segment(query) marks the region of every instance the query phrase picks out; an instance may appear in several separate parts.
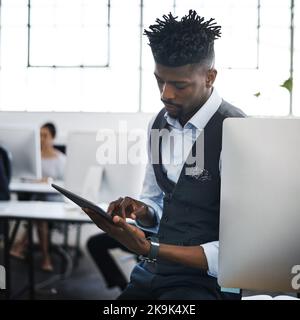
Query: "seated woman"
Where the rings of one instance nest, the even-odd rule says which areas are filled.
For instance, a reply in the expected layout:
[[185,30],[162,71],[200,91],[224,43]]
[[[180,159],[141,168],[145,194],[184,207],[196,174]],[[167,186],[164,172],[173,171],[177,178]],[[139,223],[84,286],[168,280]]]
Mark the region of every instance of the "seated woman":
[[[64,170],[66,157],[63,153],[56,149],[55,149],[53,145],[56,134],[56,129],[53,123],[45,123],[40,130],[41,149],[42,165],[42,173],[43,179],[39,182],[47,182],[51,178],[57,180],[62,180],[64,175]],[[53,271],[53,267],[50,255],[48,250],[49,246],[48,240],[49,228],[47,221],[41,221],[37,223],[38,236],[42,254],[42,261],[41,268],[45,271]],[[13,256],[19,258],[24,258],[24,253],[28,243],[27,231],[20,238],[20,240],[14,244],[10,253]],[[30,200],[61,201],[61,196],[59,195],[48,194],[42,195],[33,194]]]

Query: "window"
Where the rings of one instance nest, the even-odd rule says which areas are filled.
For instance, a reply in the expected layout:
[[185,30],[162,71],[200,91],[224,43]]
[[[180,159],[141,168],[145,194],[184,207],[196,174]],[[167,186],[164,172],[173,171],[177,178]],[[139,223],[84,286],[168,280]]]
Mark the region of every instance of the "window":
[[[165,13],[171,11],[180,16],[187,14],[190,8],[196,9],[199,14],[207,18],[214,17],[222,27],[222,37],[215,42],[217,78],[216,87],[222,97],[245,111],[248,115],[287,115],[289,111],[289,96],[287,91],[279,86],[289,77],[290,27],[290,8],[285,0],[247,0],[243,1],[233,0],[225,0],[221,1],[213,0],[177,0],[169,2],[169,10],[164,10]],[[158,97],[158,90],[153,77],[153,63],[150,50],[144,49],[143,56],[143,94],[142,98],[143,110],[148,111],[158,111],[161,107]],[[149,13],[153,24],[153,5],[150,0],[145,0],[144,17],[148,17],[147,4],[151,4],[151,9]],[[159,7],[154,14],[159,17],[163,16]]]
[[[279,86],[289,77],[290,61],[290,8],[286,0],[261,0],[260,16],[261,16],[259,52],[259,68],[256,70],[227,70],[221,69],[217,81],[217,85],[225,99],[242,108],[248,115],[263,115],[286,116],[289,112],[289,95],[287,90]],[[236,45],[239,46],[239,41]]]
[[[293,99],[293,112],[300,116],[299,71],[299,41],[298,30],[299,4],[292,0],[166,0],[162,1],[138,0],[2,0],[1,12],[0,73],[0,110],[50,111],[157,112],[162,106],[159,97],[159,92],[153,75],[154,65],[152,55],[142,30],[169,12],[179,16],[187,13],[191,8],[207,18],[214,17],[222,27],[222,37],[215,42],[216,66],[218,74],[215,86],[224,99],[243,109],[248,115],[267,115],[284,116],[290,113],[290,93],[280,85],[291,76],[291,13],[294,12],[295,30],[293,73],[294,80]],[[28,29],[28,11],[30,16]]]
[[[1,57],[2,68],[0,72],[0,110],[19,111],[47,111],[128,112],[138,112],[139,69],[137,63],[139,59],[139,29],[140,17],[139,0],[114,0],[111,7],[110,24],[110,63],[108,68],[75,68],[70,66],[81,64],[90,65],[106,63],[107,47],[105,47],[102,56],[95,55],[90,56],[88,52],[77,52],[73,61],[67,59],[67,55],[59,55],[55,53],[55,57],[46,52],[44,56],[40,55],[42,49],[37,42],[45,30],[53,21],[48,19],[43,26],[41,33],[32,39],[34,43],[30,48],[30,65],[60,65],[69,64],[69,68],[28,68],[28,0],[2,0]],[[89,12],[96,19],[101,4],[101,8],[106,8],[105,21],[107,13],[108,0],[81,0],[80,5],[89,3],[90,8]],[[53,8],[64,0],[38,0],[30,2],[41,5],[31,10],[42,10],[47,6]],[[42,21],[34,17],[32,31],[42,25]],[[79,7],[79,1],[69,0],[70,14],[76,3]],[[95,41],[95,33],[92,34],[90,45]],[[130,7],[131,19],[127,18],[128,7]],[[84,27],[92,27],[90,19]],[[107,33],[106,22],[101,25]],[[60,22],[60,28],[64,28],[61,17]],[[102,41],[101,34],[99,34],[98,40]],[[66,21],[70,24],[70,18]],[[95,30],[99,30],[98,25]]]
[[28,67],[108,67],[109,63],[110,9],[110,0],[40,0],[28,0]]
[[294,37],[295,41],[294,42],[293,63],[293,113],[294,115],[299,117],[300,115],[300,56],[299,58],[300,52],[300,10],[299,1],[298,1],[295,6],[294,11],[294,20],[295,26]]
[[[2,13],[1,8],[1,4],[2,6],[1,0],[0,1],[0,71],[1,69],[1,24],[2,26],[1,21],[1,11]],[[1,89],[0,87],[0,91],[1,93]]]

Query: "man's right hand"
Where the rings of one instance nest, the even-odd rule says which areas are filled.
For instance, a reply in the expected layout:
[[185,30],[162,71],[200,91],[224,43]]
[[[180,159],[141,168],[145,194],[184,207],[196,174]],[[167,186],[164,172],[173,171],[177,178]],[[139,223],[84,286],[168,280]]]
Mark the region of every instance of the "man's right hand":
[[134,220],[138,220],[142,225],[147,226],[153,226],[154,222],[154,215],[149,212],[148,207],[145,203],[129,197],[123,197],[125,198],[120,197],[120,198],[110,203],[107,212],[112,215],[120,215],[123,219],[130,218]]

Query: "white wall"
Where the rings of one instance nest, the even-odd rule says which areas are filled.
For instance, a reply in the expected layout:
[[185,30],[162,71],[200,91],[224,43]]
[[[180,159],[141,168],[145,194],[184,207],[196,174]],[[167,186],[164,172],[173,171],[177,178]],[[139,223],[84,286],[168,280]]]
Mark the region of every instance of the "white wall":
[[57,127],[57,136],[56,143],[65,143],[68,132],[73,131],[86,130],[90,131],[107,128],[117,130],[119,125],[120,121],[126,121],[128,129],[147,129],[148,123],[154,114],[148,113],[96,113],[76,112],[72,113],[64,112],[10,112],[0,111],[0,124],[13,125],[32,125],[39,126],[48,121],[54,122]]

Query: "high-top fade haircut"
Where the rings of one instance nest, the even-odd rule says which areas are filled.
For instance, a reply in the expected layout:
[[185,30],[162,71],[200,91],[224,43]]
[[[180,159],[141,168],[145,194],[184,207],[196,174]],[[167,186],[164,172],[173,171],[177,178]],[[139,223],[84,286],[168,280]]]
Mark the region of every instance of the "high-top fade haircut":
[[148,37],[150,46],[152,50],[153,56],[156,63],[171,67],[179,67],[184,65],[197,63],[206,64],[211,67],[214,62],[214,40],[218,39],[221,35],[221,26],[216,25],[215,19],[212,18],[206,21],[203,17],[199,16],[195,10],[190,10],[188,15],[183,16],[179,22],[171,13],[163,16],[163,20],[156,19],[156,24],[150,25],[148,30],[144,30],[144,34]]

